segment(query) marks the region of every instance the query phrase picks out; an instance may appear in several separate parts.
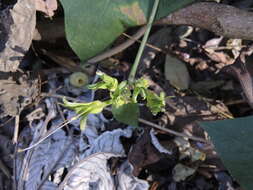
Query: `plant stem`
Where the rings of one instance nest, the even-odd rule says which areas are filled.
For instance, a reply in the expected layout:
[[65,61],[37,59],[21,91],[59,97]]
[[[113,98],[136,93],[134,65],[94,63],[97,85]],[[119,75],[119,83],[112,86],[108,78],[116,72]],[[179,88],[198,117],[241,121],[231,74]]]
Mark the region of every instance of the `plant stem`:
[[147,41],[152,25],[153,22],[156,14],[159,3],[159,0],[155,0],[150,17],[147,24],[147,28],[142,40],[142,41],[137,54],[133,65],[131,69],[130,74],[128,79],[129,83],[133,83],[135,78],[136,73],[140,59],[143,53],[145,45]]

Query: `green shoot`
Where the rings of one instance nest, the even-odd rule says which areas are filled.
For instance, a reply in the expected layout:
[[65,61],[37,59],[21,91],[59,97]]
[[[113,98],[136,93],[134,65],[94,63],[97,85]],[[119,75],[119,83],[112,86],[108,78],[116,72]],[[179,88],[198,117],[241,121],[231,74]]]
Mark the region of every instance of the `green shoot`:
[[151,28],[156,14],[159,3],[159,0],[155,0],[155,2],[154,2],[150,17],[147,24],[147,28],[142,40],[141,44],[135,59],[133,66],[132,66],[128,80],[131,84],[134,81],[135,77],[139,62],[144,50],[144,48],[146,44]]
[[101,101],[97,100],[92,102],[86,103],[73,103],[63,100],[64,106],[75,111],[81,118],[81,123],[80,127],[82,130],[85,128],[85,124],[88,114],[93,114],[100,113],[106,107],[111,105],[113,114],[116,119],[122,122],[130,125],[137,126],[138,122],[138,115],[139,111],[138,104],[138,97],[141,97],[142,99],[147,101],[147,106],[151,111],[155,115],[160,112],[165,110],[165,97],[164,93],[161,93],[160,96],[149,90],[148,89],[149,85],[147,80],[143,78],[138,79],[134,83],[130,84],[126,81],[118,82],[118,80],[105,74],[99,71],[98,74],[102,81],[88,86],[89,89],[97,90],[100,89],[105,89],[109,90],[110,94],[110,99],[106,101]]

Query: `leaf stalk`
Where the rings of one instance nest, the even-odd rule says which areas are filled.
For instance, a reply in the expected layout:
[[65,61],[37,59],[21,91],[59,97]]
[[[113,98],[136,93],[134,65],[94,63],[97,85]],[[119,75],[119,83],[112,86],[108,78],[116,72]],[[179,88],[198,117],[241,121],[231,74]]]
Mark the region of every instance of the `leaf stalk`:
[[154,2],[150,17],[147,24],[147,28],[144,35],[140,46],[138,51],[133,65],[130,72],[128,80],[129,83],[133,83],[135,79],[135,77],[140,60],[141,57],[143,53],[150,31],[155,17],[159,3],[159,0],[155,0],[155,2]]

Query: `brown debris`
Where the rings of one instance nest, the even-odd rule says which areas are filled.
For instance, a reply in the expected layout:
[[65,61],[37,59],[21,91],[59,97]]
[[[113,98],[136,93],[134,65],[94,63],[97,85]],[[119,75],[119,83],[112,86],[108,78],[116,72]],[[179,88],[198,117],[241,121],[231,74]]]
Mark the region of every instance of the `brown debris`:
[[19,73],[6,73],[0,72],[0,118],[8,115],[13,116],[14,116],[18,115],[23,108],[28,105],[32,103],[32,102],[38,95],[38,80],[33,78],[29,78],[28,75],[23,74]]
[[4,40],[0,42],[0,71],[7,72],[15,72],[24,56],[30,47],[32,40],[36,22],[36,15],[35,4],[34,0],[19,0],[14,6],[13,8],[7,8],[0,13],[0,34],[3,33],[0,37],[4,39]]

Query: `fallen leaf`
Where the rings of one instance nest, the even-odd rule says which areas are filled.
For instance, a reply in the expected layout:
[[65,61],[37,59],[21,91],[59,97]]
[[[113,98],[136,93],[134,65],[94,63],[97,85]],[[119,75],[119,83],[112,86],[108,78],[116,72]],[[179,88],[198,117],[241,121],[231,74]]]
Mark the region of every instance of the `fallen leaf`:
[[185,63],[184,63],[175,57],[168,55],[166,56],[165,69],[165,78],[170,81],[171,84],[176,87],[182,89],[188,89],[190,82],[190,76],[186,66]]
[[52,17],[54,15],[54,11],[57,10],[58,4],[57,5],[57,0],[37,0],[35,1],[36,5],[36,10],[39,11],[43,12],[44,13],[50,17]]
[[122,157],[122,155],[109,153],[103,153],[99,153],[93,154],[77,163],[69,172],[61,184],[59,188],[61,190],[67,190],[98,189],[109,190],[113,189],[128,190],[147,190],[149,187],[148,183],[145,181],[137,178],[132,175],[132,166],[128,162],[124,162],[121,166],[116,176],[112,176],[110,170],[108,160],[113,157]]
[[176,165],[173,170],[173,179],[177,182],[183,181],[184,180],[188,177],[194,174],[196,170],[196,169],[188,167],[188,166],[183,165],[179,163],[179,164]]
[[26,52],[27,52],[31,44],[34,33],[36,21],[36,11],[35,4],[34,0],[19,0],[13,7],[9,7],[0,12],[0,29],[1,27],[0,36],[0,71],[7,72],[15,72],[17,69]]
[[[156,172],[159,171],[163,171],[161,172],[167,171],[174,166],[175,163],[171,154],[172,153],[168,151],[164,151],[165,148],[163,146],[163,150],[160,149],[161,145],[159,145],[159,151],[154,145],[154,144],[158,143],[153,141],[152,138],[154,139],[154,135],[151,139],[150,130],[145,130],[141,137],[137,140],[136,144],[133,145],[129,153],[128,154],[128,158],[129,162],[133,165],[134,169],[133,170],[133,174],[134,176],[138,176],[142,169],[152,165],[154,169],[155,168]],[[159,168],[161,163],[163,164],[163,168]]]
[[[32,103],[38,95],[39,92],[38,87],[38,80],[30,77],[29,75],[16,72],[12,73],[0,72],[0,118],[4,117],[8,115],[13,116],[15,116],[21,112],[25,107],[26,106]],[[1,64],[0,62],[0,66],[1,68]]]

